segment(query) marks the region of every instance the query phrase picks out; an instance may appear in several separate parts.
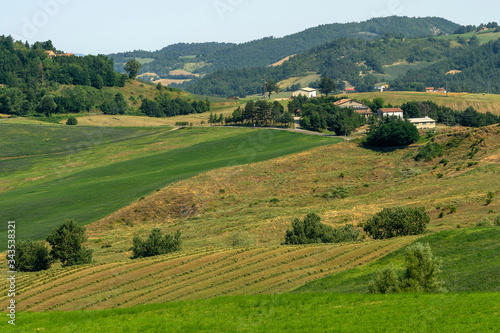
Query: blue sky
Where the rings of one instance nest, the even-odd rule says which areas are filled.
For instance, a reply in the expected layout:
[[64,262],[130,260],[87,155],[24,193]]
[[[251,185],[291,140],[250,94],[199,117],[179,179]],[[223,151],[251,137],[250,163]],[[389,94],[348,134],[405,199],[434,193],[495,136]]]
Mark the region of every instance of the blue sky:
[[375,0],[347,1],[313,0],[304,1],[292,0],[283,1],[271,0],[136,0],[24,0],[4,2],[0,16],[0,34],[11,35],[17,39],[30,42],[51,40],[58,49],[75,53],[105,54],[137,49],[154,50],[179,42],[202,42],[211,41],[239,43],[268,36],[280,37],[322,24],[352,22],[393,15],[414,17],[435,16],[443,17],[460,24],[477,24],[500,20],[500,0],[473,1],[429,0]]

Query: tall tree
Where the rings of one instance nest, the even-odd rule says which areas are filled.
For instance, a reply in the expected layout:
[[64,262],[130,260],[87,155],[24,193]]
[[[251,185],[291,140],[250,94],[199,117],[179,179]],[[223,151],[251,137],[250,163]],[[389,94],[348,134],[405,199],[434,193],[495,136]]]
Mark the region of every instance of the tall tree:
[[52,233],[48,236],[46,240],[52,247],[50,254],[55,259],[59,259],[61,262],[63,267],[73,265],[90,263],[92,260],[92,250],[85,248],[82,244],[88,239],[85,235],[85,229],[77,224],[72,220],[66,220],[61,226],[52,231]]
[[269,80],[267,80],[266,83],[266,92],[268,93],[269,99],[273,91],[274,92],[279,93],[279,89],[280,90],[278,85],[275,81]]
[[139,71],[142,67],[142,66],[136,59],[132,59],[127,62],[124,68],[125,70],[128,74],[131,79],[135,79],[137,76]]
[[336,85],[334,80],[327,76],[323,76],[325,77],[322,77],[320,82],[319,87],[320,92],[326,95],[327,96],[336,89]]

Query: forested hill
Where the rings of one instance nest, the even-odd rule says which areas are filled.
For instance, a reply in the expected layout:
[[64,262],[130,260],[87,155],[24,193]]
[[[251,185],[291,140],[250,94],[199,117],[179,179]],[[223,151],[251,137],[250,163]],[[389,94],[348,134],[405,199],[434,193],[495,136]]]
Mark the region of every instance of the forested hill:
[[[500,93],[500,33],[492,31],[489,35],[490,41],[481,45],[478,38],[474,35],[467,40],[463,36],[432,37],[408,39],[400,38],[385,38],[373,41],[365,41],[357,39],[339,39],[295,56],[278,67],[259,67],[243,69],[220,70],[206,76],[185,89],[191,92],[201,94],[227,96],[235,95],[242,96],[260,93],[262,78],[280,83],[282,89],[294,84],[293,78],[303,77],[311,73],[315,73],[333,78],[341,87],[347,82],[354,86],[358,92],[372,91],[377,83],[390,83],[390,89],[424,91],[426,86],[446,87],[455,92],[483,92]],[[399,71],[403,74],[395,77],[388,74]]]
[[354,37],[368,40],[372,40],[388,35],[410,37],[449,34],[453,33],[460,26],[445,19],[436,17],[414,18],[392,16],[383,18],[376,18],[360,23],[333,24],[323,25],[280,38],[269,37],[241,44],[220,43],[184,44],[176,44],[155,52],[137,51],[109,55],[115,60],[115,70],[123,72],[123,64],[133,58],[139,58],[144,65],[140,73],[153,72],[164,78],[168,77],[171,70],[185,69],[186,64],[191,64],[195,73],[207,73],[222,69],[235,69],[260,66],[267,66],[288,56],[308,50],[314,47],[342,37]]

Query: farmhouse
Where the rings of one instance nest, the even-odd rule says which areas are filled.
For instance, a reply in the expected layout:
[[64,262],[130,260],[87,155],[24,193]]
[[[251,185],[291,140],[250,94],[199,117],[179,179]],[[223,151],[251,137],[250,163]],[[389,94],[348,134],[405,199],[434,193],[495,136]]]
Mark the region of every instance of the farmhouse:
[[434,87],[426,87],[426,92],[429,93],[433,93],[434,91]]
[[436,121],[427,116],[423,118],[411,118],[410,117],[409,122],[413,124],[419,129],[428,129],[435,128],[436,126]]
[[317,96],[317,93],[315,89],[311,88],[302,88],[298,90],[294,92],[293,91],[292,97],[296,97],[300,95],[307,96],[305,97],[312,98]]
[[399,108],[382,108],[378,110],[377,111],[377,116],[381,118],[385,116],[389,117],[391,116],[395,116],[400,118],[403,119],[403,110],[402,110]]
[[341,108],[353,108],[355,112],[361,115],[363,115],[367,118],[369,118],[369,116],[373,114],[372,110],[367,106],[363,103],[356,101],[352,99],[342,99],[338,101],[333,104]]
[[375,90],[380,90],[378,91],[383,92],[389,88],[389,85],[385,84],[383,85],[379,85],[375,86]]

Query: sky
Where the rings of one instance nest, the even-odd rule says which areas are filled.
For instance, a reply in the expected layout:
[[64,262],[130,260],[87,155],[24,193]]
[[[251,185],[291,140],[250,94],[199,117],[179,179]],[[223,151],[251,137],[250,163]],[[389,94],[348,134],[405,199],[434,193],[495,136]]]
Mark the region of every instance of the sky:
[[500,22],[500,0],[455,1],[449,0],[371,0],[349,1],[315,0],[301,1],[293,0],[125,0],[24,0],[20,1],[4,1],[0,15],[0,35],[12,35],[15,39],[31,42],[51,40],[56,48],[65,52],[89,54],[106,54],[140,49],[154,51],[175,43],[210,42],[228,42],[241,43],[269,36],[280,37],[323,24],[366,21],[371,18],[396,15],[414,17],[436,16],[445,18],[462,25],[487,23],[493,21]]

